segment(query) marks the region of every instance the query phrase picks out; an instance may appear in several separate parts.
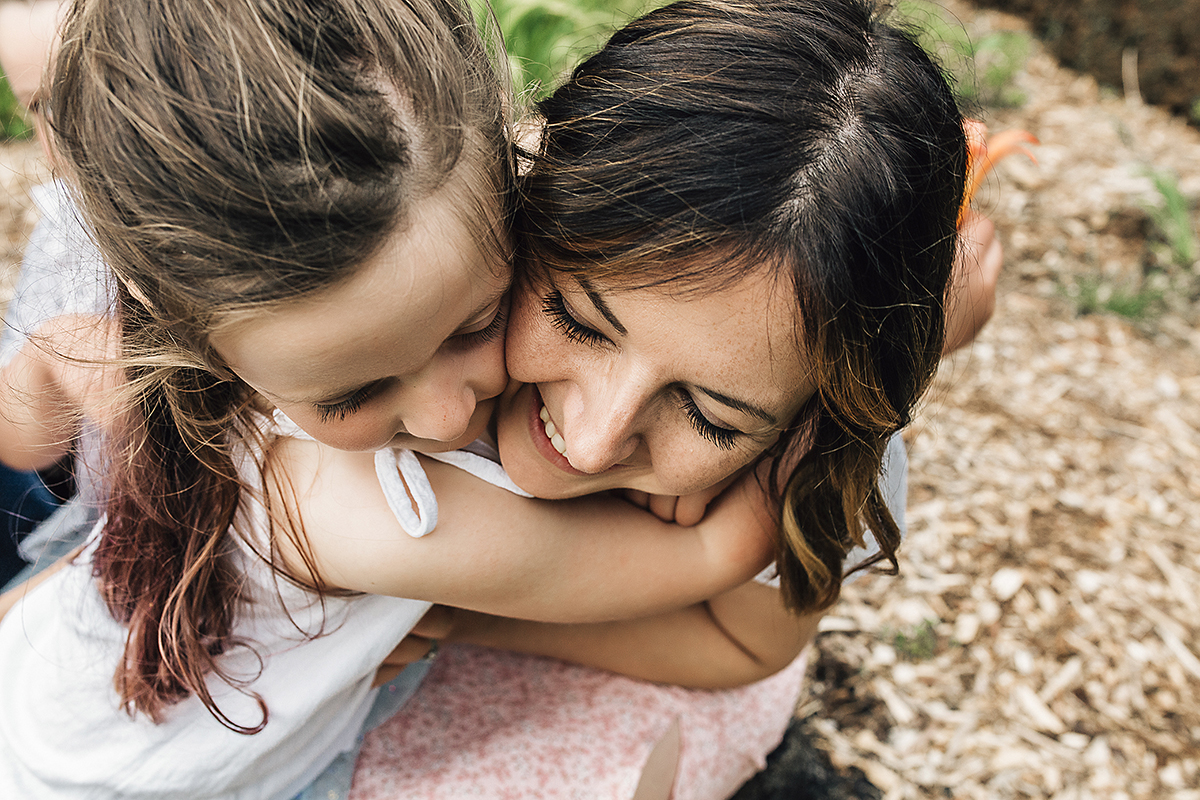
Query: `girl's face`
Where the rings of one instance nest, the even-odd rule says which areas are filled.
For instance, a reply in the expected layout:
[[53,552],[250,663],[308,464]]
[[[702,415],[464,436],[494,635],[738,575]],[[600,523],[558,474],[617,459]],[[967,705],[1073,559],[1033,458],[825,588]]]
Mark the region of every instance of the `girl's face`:
[[408,225],[392,235],[376,255],[345,282],[319,294],[230,325],[212,336],[213,346],[241,378],[316,440],[345,451],[373,451],[389,445],[427,452],[451,450],[469,443],[484,431],[507,377],[504,366],[504,339],[510,269],[501,249],[480,243],[476,230],[463,223],[454,209],[460,195],[446,187],[419,205]]
[[519,486],[539,497],[558,498],[617,488],[633,488],[654,494],[681,495],[711,487],[751,462],[776,440],[813,392],[813,381],[797,340],[795,302],[785,285],[757,273],[726,289],[696,296],[672,296],[659,289],[613,291],[563,276],[515,289],[507,349],[510,376],[526,384],[504,394],[497,434],[504,467]]

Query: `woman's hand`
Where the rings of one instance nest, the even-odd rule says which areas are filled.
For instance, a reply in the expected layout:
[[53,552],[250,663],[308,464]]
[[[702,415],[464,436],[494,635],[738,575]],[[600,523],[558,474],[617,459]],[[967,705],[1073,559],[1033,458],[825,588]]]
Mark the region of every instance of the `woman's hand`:
[[406,666],[424,659],[431,659],[436,656],[438,642],[449,638],[455,630],[455,623],[462,625],[472,616],[487,616],[435,604],[383,661],[377,671],[372,686],[377,687],[390,681],[400,674]]
[[58,0],[38,0],[32,3],[18,2],[5,2],[0,5],[0,63],[17,100],[25,107],[30,107],[43,80],[43,74],[56,48],[58,24],[67,6]]
[[43,87],[49,84],[49,66],[59,44],[58,29],[69,5],[59,0],[37,0],[33,3],[19,2],[0,2],[0,66],[18,102],[29,110],[36,135],[51,166],[55,166],[47,122],[42,107],[45,98],[40,94]]
[[630,489],[624,490],[624,496],[627,501],[653,514],[662,521],[688,527],[698,524],[704,518],[708,505],[737,479],[741,473],[735,473],[716,485],[692,494],[682,496],[654,495],[642,491]]

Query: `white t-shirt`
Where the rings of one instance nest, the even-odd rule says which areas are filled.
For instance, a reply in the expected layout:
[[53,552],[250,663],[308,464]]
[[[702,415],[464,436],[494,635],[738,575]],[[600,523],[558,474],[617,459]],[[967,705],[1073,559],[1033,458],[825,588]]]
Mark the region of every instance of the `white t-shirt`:
[[[126,628],[112,618],[99,595],[86,554],[21,601],[0,624],[0,797],[105,800],[239,798],[290,800],[357,738],[375,695],[371,686],[377,667],[430,607],[429,602],[374,595],[320,598],[278,576],[258,553],[267,552],[266,510],[246,491],[237,529],[248,532],[234,557],[245,580],[247,602],[239,610],[232,633],[250,646],[233,647],[219,658],[226,672],[246,682],[243,692],[214,677],[208,683],[218,708],[238,725],[255,725],[263,718],[255,694],[265,703],[269,714],[265,728],[255,735],[237,734],[224,726],[193,696],[169,707],[161,724],[121,711],[112,678],[124,647]],[[410,535],[425,535],[436,520],[436,502],[420,464],[408,451],[385,451],[376,457],[377,472],[384,491],[398,505],[408,503],[399,474],[422,506],[422,515],[399,519]],[[444,454],[443,459],[505,488],[515,488],[493,461],[470,452]],[[243,481],[252,486],[258,481],[253,455],[246,455],[241,469]],[[290,434],[285,417],[274,426],[276,435]]]

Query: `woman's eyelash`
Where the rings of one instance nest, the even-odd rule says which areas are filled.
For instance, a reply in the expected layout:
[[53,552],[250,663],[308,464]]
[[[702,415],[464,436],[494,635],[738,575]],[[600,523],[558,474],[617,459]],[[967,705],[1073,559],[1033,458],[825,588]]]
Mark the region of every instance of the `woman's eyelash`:
[[690,395],[685,392],[680,393],[680,405],[692,425],[700,435],[720,449],[727,450],[733,448],[742,432],[734,429],[722,427],[714,424],[705,417]]
[[609,341],[607,337],[577,320],[568,310],[561,292],[556,290],[551,292],[544,298],[542,306],[544,312],[550,319],[554,327],[560,331],[570,340],[592,346],[603,344]]
[[325,423],[335,419],[340,421],[358,411],[377,390],[379,384],[372,384],[361,388],[345,399],[335,403],[325,404],[314,404],[320,416],[321,422]]

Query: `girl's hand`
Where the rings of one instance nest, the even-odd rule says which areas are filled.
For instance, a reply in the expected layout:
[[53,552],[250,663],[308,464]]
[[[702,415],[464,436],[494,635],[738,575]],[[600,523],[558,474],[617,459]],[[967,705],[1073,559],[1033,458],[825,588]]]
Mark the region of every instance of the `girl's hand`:
[[437,643],[450,637],[455,628],[455,622],[462,624],[471,613],[441,605],[434,605],[409,633],[383,661],[377,671],[372,687],[377,687],[390,681],[400,674],[406,666],[424,659],[432,659],[436,654]]
[[713,486],[695,493],[683,496],[652,495],[645,492],[631,489],[624,490],[624,496],[627,501],[653,514],[662,521],[688,527],[698,524],[703,518],[710,502],[718,496],[735,481],[740,473],[735,473],[719,483]]

